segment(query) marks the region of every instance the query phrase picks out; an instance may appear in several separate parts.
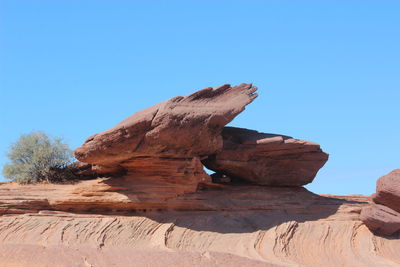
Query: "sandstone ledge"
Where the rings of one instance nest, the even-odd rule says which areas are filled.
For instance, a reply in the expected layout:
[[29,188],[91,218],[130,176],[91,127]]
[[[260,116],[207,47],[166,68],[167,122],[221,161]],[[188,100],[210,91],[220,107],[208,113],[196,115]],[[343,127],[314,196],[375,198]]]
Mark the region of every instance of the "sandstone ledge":
[[129,265],[144,266],[150,263],[154,266],[186,266],[190,263],[200,266],[233,266],[240,263],[240,266],[398,266],[400,262],[398,251],[400,244],[399,234],[390,238],[373,235],[359,219],[360,210],[371,202],[368,196],[320,196],[301,188],[274,188],[258,186],[238,186],[226,185],[204,188],[195,193],[186,193],[159,203],[147,200],[142,202],[135,198],[134,189],[111,183],[105,178],[66,185],[43,184],[39,185],[20,185],[13,183],[0,184],[1,207],[0,226],[0,259],[3,264],[14,266],[44,266],[124,266]]
[[25,213],[38,212],[42,210],[47,210],[89,213],[111,214],[166,210],[185,211],[258,210],[270,210],[305,213],[328,214],[336,213],[338,208],[346,203],[358,210],[365,203],[361,201],[352,201],[350,196],[346,199],[339,199],[332,197],[325,197],[312,193],[301,187],[271,187],[252,185],[239,185],[205,184],[198,188],[197,192],[182,193],[178,195],[165,193],[167,190],[164,184],[153,183],[149,184],[142,180],[120,177],[122,178],[101,178],[68,184],[50,184],[20,185],[16,183],[4,183],[0,185],[0,210],[1,214]]

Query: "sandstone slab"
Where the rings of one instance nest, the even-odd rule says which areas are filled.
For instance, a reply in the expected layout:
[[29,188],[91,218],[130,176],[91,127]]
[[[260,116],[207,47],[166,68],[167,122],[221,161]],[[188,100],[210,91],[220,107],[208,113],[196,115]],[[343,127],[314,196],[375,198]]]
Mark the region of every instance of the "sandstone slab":
[[124,161],[143,156],[151,156],[181,158],[203,157],[213,153],[222,148],[221,132],[224,126],[242,111],[246,105],[252,102],[258,96],[254,92],[258,89],[250,84],[243,84],[232,87],[226,84],[219,87],[203,89],[185,97],[178,96],[166,101],[136,113],[110,129],[89,137],[82,146],[75,150],[75,157],[82,162],[99,165],[117,165]]
[[377,180],[376,189],[376,193],[373,197],[373,202],[384,205],[400,213],[400,169],[397,169],[382,177]]
[[225,127],[222,132],[223,142],[223,149],[202,161],[207,168],[234,178],[238,178],[242,180],[261,185],[284,186],[300,186],[312,182],[319,169],[324,165],[328,158],[328,154],[323,152],[318,144],[307,141],[300,140],[287,136],[262,133],[255,131],[246,129],[230,127]]
[[361,210],[360,218],[369,229],[373,232],[379,234],[388,235],[392,235],[400,230],[400,213],[397,212],[383,205],[375,204],[371,204]]
[[210,183],[212,178],[204,171],[200,159],[221,149],[223,144],[221,134],[222,128],[258,96],[254,92],[258,89],[250,84],[243,84],[233,87],[227,84],[216,88],[207,88],[196,92],[186,97],[176,97],[136,113],[109,130],[96,134],[88,138],[82,146],[75,150],[75,156],[80,161],[91,165],[91,167],[81,166],[83,174],[97,173],[102,175],[107,174],[123,177],[130,180],[138,192],[148,192],[147,196],[141,195],[141,199],[149,199],[153,198],[159,201],[178,196],[183,193],[195,192],[200,183]]
[[[369,198],[365,196],[333,196],[323,197],[309,192],[303,188],[222,185],[182,195],[155,205],[155,201],[141,201],[128,178],[123,184],[124,178],[102,178],[94,180],[81,181],[71,184],[51,184],[19,185],[15,183],[0,183],[0,265],[11,266],[211,266],[333,266],[400,266],[400,256],[398,250],[400,243],[399,235],[390,238],[373,235],[359,220],[359,211],[367,205]],[[161,205],[176,209],[158,211]],[[118,213],[118,209],[125,209],[126,213]],[[140,207],[154,210],[139,211]]]

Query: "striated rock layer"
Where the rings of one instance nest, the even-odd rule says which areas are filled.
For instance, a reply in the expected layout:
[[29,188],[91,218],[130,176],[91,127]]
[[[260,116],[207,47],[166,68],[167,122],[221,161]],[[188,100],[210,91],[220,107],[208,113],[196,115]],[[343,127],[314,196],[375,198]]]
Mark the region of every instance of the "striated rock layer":
[[[278,188],[255,186],[241,186],[223,185],[201,189],[195,193],[185,194],[167,201],[168,210],[159,211],[143,204],[137,197],[136,188],[119,187],[106,178],[65,185],[21,185],[6,183],[0,185],[0,204],[2,215],[0,219],[0,265],[7,266],[194,266],[399,266],[400,262],[400,236],[396,235],[389,238],[372,234],[359,219],[360,210],[368,205],[369,198],[362,196],[320,196],[301,188]],[[147,211],[129,210],[142,205]]]
[[[77,165],[83,170],[79,173],[91,175],[107,173],[116,176],[122,176],[126,180],[130,180],[137,191],[150,192],[148,196],[140,195],[141,198],[164,200],[188,192],[195,192],[201,183],[211,183],[211,177],[204,172],[200,159],[218,151],[222,148],[221,130],[229,122],[258,96],[254,92],[258,89],[250,84],[242,84],[237,86],[223,85],[219,87],[203,89],[185,97],[178,96],[159,104],[136,113],[109,130],[96,134],[88,138],[82,146],[75,150],[75,156],[79,160],[90,165],[88,170],[82,162]],[[115,175],[113,171],[120,175]],[[157,195],[154,199],[153,195]]]
[[254,92],[258,89],[250,84],[242,84],[237,86],[223,85],[216,88],[207,88],[196,92],[186,97],[178,96],[164,102],[141,111],[133,115],[112,128],[89,137],[82,146],[75,151],[75,155],[79,161],[100,165],[117,165],[125,161],[145,156],[179,158],[189,158],[210,155],[222,148],[222,139],[220,135],[222,128],[241,112],[247,104],[251,103],[257,96]]
[[296,139],[286,136],[262,133],[252,130],[230,127],[225,127],[222,132],[223,142],[223,149],[219,152],[210,156],[206,159],[202,161],[207,168],[222,174],[260,185],[299,186],[311,183],[318,171],[325,163],[328,159],[328,155],[321,150],[318,144],[306,141]]
[[375,233],[379,234],[388,235],[392,235],[400,230],[400,213],[397,212],[383,205],[376,204],[372,204],[362,209],[360,218],[369,229]]
[[311,182],[318,171],[328,159],[328,155],[321,150],[318,144],[279,135],[269,135],[245,129],[224,127],[230,122],[250,103],[257,97],[256,88],[250,84],[242,84],[233,87],[227,84],[216,88],[206,88],[185,97],[178,96],[136,113],[110,129],[89,137],[82,146],[75,150],[75,157],[82,162],[76,164],[81,175],[102,175],[106,174],[128,178],[139,187],[146,186],[160,188],[164,185],[170,196],[176,196],[184,192],[194,192],[202,184],[212,183],[211,177],[201,170],[201,161],[209,168],[219,173],[262,185],[291,186],[300,186]]
[[[0,265],[15,266],[209,266],[294,266],[381,265],[390,266],[399,263],[398,255],[393,252],[399,244],[397,239],[376,239],[359,220],[359,214],[368,199],[361,197],[336,198],[316,195],[299,186],[311,182],[328,157],[317,144],[277,135],[269,135],[245,129],[224,127],[250,103],[255,99],[257,88],[248,83],[232,87],[228,85],[204,89],[185,97],[176,97],[137,113],[110,129],[90,137],[74,152],[79,161],[70,166],[76,176],[103,177],[95,179],[63,184],[20,185],[13,183],[0,184]],[[213,184],[211,178],[203,169],[203,163],[220,173],[250,182],[254,185],[239,183]],[[294,187],[268,187],[259,185],[298,186]]]
[[400,169],[396,169],[390,173],[378,179],[376,186],[376,193],[373,197],[373,202],[384,205],[400,213]]
[[377,234],[388,235],[392,235],[400,231],[400,169],[396,169],[390,173],[378,179],[376,187],[376,193],[372,197],[373,202],[378,204],[372,204],[362,209],[361,216],[360,218],[371,231]]

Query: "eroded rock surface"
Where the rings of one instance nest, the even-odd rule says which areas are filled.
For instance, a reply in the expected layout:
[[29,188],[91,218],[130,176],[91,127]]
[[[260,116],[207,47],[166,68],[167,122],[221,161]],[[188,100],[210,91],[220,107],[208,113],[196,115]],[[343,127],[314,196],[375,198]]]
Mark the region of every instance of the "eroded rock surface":
[[252,130],[230,127],[225,127],[222,132],[223,142],[223,149],[219,152],[202,161],[207,168],[226,175],[257,184],[263,185],[280,186],[300,186],[312,182],[318,171],[325,163],[328,159],[328,155],[321,150],[318,144],[281,135],[261,133]]
[[[176,209],[158,211],[159,205],[152,210],[149,202],[141,201],[133,187],[129,187],[130,182],[116,184],[123,179],[102,178],[63,185],[59,184],[22,185],[12,183],[0,184],[0,265],[11,266],[183,266],[347,266],[400,266],[400,256],[398,250],[400,243],[399,234],[389,238],[373,235],[359,219],[359,211],[368,205],[369,198],[364,196],[319,196],[301,188],[278,188],[262,186],[244,186],[222,185],[179,196],[168,201],[163,205]],[[147,212],[140,211],[138,207],[147,208]]]
[[371,231],[378,234],[387,235],[392,235],[400,231],[400,169],[397,169],[377,180],[376,193],[372,195],[372,199],[376,204],[372,204],[362,209],[361,216],[360,218]]
[[[74,152],[80,162],[75,163],[76,175],[100,178],[63,184],[20,185],[15,183],[0,183],[0,263],[13,266],[54,266],[55,262],[62,266],[185,266],[189,265],[204,266],[325,266],[394,265],[400,262],[398,253],[392,253],[399,244],[398,240],[376,239],[359,220],[359,214],[368,199],[361,196],[339,197],[325,197],[314,194],[301,187],[275,187],[231,183],[229,177],[215,177],[221,184],[211,183],[211,178],[203,169],[202,160],[211,168],[256,184],[297,186],[311,182],[328,157],[317,144],[278,135],[270,135],[244,129],[224,127],[256,97],[256,88],[248,83],[232,87],[228,85],[204,89],[185,97],[176,97],[137,113],[110,129],[90,137]],[[370,255],[373,247],[378,255]]]
[[98,165],[117,165],[127,160],[131,160],[137,157],[152,156],[178,158],[185,158],[200,157],[212,154],[222,148],[221,132],[224,126],[242,111],[246,105],[252,102],[257,96],[254,92],[258,89],[250,84],[242,84],[237,86],[223,85],[216,88],[207,88],[196,92],[186,97],[178,96],[164,102],[141,111],[133,115],[112,128],[88,138],[82,146],[75,151],[75,155],[80,161]]
[[400,169],[396,169],[390,173],[378,179],[376,187],[376,193],[373,197],[373,202],[384,205],[400,213]]
[[397,212],[383,205],[376,204],[372,204],[363,208],[361,212],[360,218],[370,230],[374,232],[374,233],[386,235],[391,235],[395,233],[400,230],[400,213]]
[[201,170],[201,160],[208,168],[217,172],[213,180],[223,182],[236,178],[256,184],[278,186],[300,186],[311,182],[319,170],[328,159],[328,155],[321,150],[319,145],[311,142],[295,139],[287,136],[267,134],[240,128],[224,127],[257,96],[254,92],[258,89],[250,84],[242,84],[237,86],[224,85],[216,88],[205,88],[186,97],[176,97],[136,113],[112,128],[88,138],[82,146],[75,150],[76,159],[91,165],[89,170],[84,169],[82,173],[109,174],[114,170],[126,178],[130,178],[139,188],[143,186],[161,188],[163,183],[168,190],[175,188],[175,195],[196,191],[200,183],[211,183],[211,177]]
[[143,192],[152,192],[142,198],[152,198],[155,194],[157,201],[162,200],[185,193],[196,191],[200,183],[211,183],[211,177],[204,172],[200,159],[221,149],[223,144],[221,134],[222,128],[244,109],[247,104],[251,103],[256,96],[255,91],[258,89],[250,84],[242,84],[237,86],[223,85],[216,88],[206,88],[185,97],[178,96],[159,104],[141,111],[133,115],[112,128],[88,138],[82,146],[75,150],[75,155],[78,160],[92,165],[91,169],[85,172],[90,172],[102,174],[115,170],[123,174],[124,179],[130,179],[134,187]]

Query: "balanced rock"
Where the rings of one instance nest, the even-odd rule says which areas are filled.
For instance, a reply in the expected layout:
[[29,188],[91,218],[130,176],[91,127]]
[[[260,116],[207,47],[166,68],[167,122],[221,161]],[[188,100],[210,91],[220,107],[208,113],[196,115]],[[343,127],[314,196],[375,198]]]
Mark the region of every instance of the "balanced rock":
[[373,202],[384,205],[400,213],[400,169],[396,169],[390,173],[378,179],[376,187],[376,193],[373,197]]
[[223,142],[223,149],[202,161],[207,168],[230,177],[262,185],[285,186],[300,186],[312,182],[318,171],[325,163],[329,156],[321,150],[318,144],[293,138],[288,136],[262,133],[252,130],[230,127],[225,127],[222,132]]
[[200,183],[211,183],[210,175],[206,174],[200,161],[201,159],[222,149],[223,143],[221,133],[224,126],[229,122],[258,96],[254,92],[258,89],[250,84],[243,84],[233,87],[227,84],[216,88],[206,88],[185,97],[178,96],[166,101],[136,113],[110,129],[89,137],[82,146],[75,150],[75,155],[78,160],[92,165],[91,170],[118,170],[123,169],[125,173],[123,179],[131,179],[137,196],[141,196],[140,200],[158,202],[182,194],[196,191]]
[[393,210],[383,205],[377,204],[372,204],[368,206],[361,209],[360,218],[367,227],[373,232],[377,234],[387,235],[391,235],[395,233],[400,230],[400,213]]

